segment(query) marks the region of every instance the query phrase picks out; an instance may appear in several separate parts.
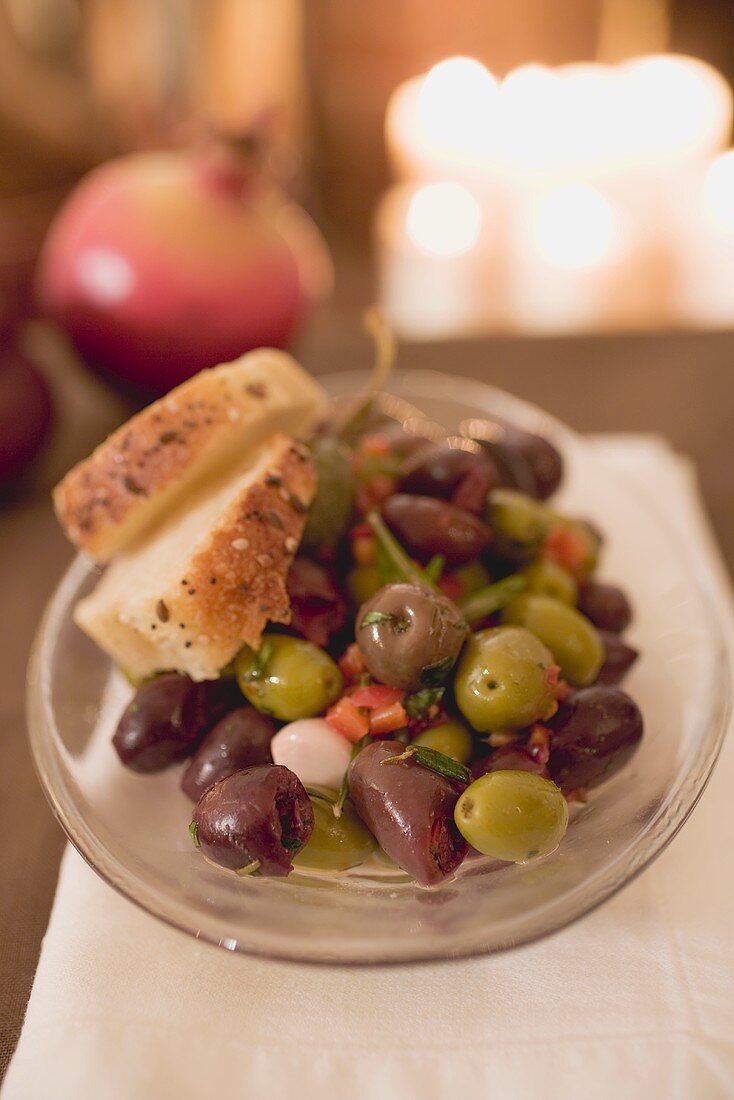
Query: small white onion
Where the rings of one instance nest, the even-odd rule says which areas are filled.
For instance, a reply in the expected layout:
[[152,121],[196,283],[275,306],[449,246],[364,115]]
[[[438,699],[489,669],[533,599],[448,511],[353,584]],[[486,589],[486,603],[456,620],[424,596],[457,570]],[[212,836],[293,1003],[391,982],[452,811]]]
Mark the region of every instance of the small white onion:
[[310,718],[291,722],[276,733],[271,743],[271,750],[274,763],[288,768],[296,774],[303,784],[324,786],[335,789],[340,786],[351,755],[351,744],[322,718]]

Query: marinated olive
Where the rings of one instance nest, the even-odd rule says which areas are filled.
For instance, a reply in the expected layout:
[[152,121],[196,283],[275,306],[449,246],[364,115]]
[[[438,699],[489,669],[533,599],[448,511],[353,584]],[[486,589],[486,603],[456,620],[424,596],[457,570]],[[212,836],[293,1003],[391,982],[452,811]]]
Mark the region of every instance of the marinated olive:
[[317,474],[317,492],[309,510],[302,539],[303,548],[311,551],[334,548],[344,534],[350,517],[354,492],[354,486],[351,465],[351,453],[348,447],[333,436],[321,436],[312,443],[311,451]]
[[470,637],[465,647],[456,672],[454,686],[456,701],[463,715],[474,729],[484,732],[519,729],[547,716],[555,704],[549,677],[549,667],[553,661],[551,653],[535,635],[520,627],[499,627],[480,631]]
[[532,497],[511,489],[496,489],[490,494],[487,504],[486,517],[494,538],[494,551],[513,562],[527,562],[536,555],[545,537],[550,522],[546,508]]
[[394,494],[384,503],[383,512],[386,522],[403,545],[422,562],[426,562],[436,555],[442,555],[448,567],[458,566],[475,559],[487,548],[491,540],[491,534],[488,527],[474,515],[453,505],[430,497],[406,494]]
[[508,744],[499,748],[476,761],[471,767],[472,777],[476,779],[485,774],[495,771],[526,771],[549,778],[549,773],[546,765],[541,762],[523,745]]
[[564,677],[575,685],[584,686],[593,682],[598,674],[604,659],[603,647],[597,631],[593,625],[576,610],[548,596],[520,596],[506,607],[502,612],[504,622],[525,627],[538,637],[550,650]]
[[360,865],[365,862],[377,847],[376,842],[348,801],[345,803],[338,819],[334,813],[331,804],[337,800],[337,792],[322,788],[323,798],[317,797],[317,790],[310,796],[314,817],[314,828],[308,843],[294,859],[295,866],[330,871],[343,871]]
[[192,757],[183,774],[181,788],[195,802],[215,781],[251,765],[272,763],[270,744],[276,730],[273,722],[250,706],[244,706],[231,711],[214,726],[205,737]]
[[496,461],[503,479],[503,484],[530,493],[539,499],[546,499],[554,493],[562,480],[563,464],[560,454],[546,438],[526,431],[500,418],[489,421],[471,422],[469,426],[475,435]]
[[359,610],[356,621],[356,638],[365,663],[372,676],[382,683],[409,691],[416,691],[423,687],[436,685],[446,678],[457,658],[468,629],[460,611],[453,602],[443,594],[417,584],[399,583],[385,586]]
[[481,510],[488,492],[497,482],[496,468],[488,455],[450,447],[446,444],[433,444],[429,448],[419,451],[406,461],[401,470],[398,485],[399,492],[424,495],[450,501],[457,493],[462,500],[454,502],[470,511],[477,512]]
[[473,748],[473,740],[469,731],[461,722],[454,720],[447,720],[423,730],[413,739],[412,744],[421,745],[442,753],[461,763],[467,763],[471,756]]
[[454,823],[454,808],[462,786],[410,759],[383,763],[405,752],[402,742],[382,742],[368,744],[352,761],[348,772],[350,795],[358,813],[388,856],[422,885],[434,885],[453,872],[465,857],[467,845]]
[[533,562],[521,571],[526,580],[528,594],[549,596],[571,606],[576,604],[578,593],[578,585],[573,575],[566,569],[555,561],[548,559],[540,559]]
[[629,602],[623,591],[615,586],[591,581],[581,585],[578,606],[580,611],[599,629],[620,634],[631,622],[632,612]]
[[294,559],[287,577],[287,588],[292,614],[290,627],[308,640],[319,646],[327,645],[332,635],[345,625],[347,614],[346,605],[329,572],[322,566],[304,556],[299,556]]
[[551,781],[531,772],[515,770],[491,771],[477,779],[463,793],[456,804],[455,819],[457,826],[470,845],[484,854],[504,861],[521,862],[549,854],[557,848],[568,827],[568,805],[560,789]]
[[627,694],[616,688],[600,685],[587,688],[574,694],[559,710],[549,724],[551,728],[551,755],[548,765],[551,776],[565,790],[596,786],[619,770],[634,753],[643,735],[643,720],[639,708]]
[[619,684],[639,656],[638,651],[626,643],[615,634],[607,631],[599,631],[600,636],[604,650],[604,661],[597,677],[597,683],[612,685]]
[[356,566],[347,574],[346,583],[351,601],[358,606],[370,599],[383,585],[382,575],[378,566]]
[[167,673],[143,683],[122,715],[113,738],[113,744],[123,764],[138,772],[145,773],[157,772],[189,755],[205,734],[226,712],[243,701],[237,687],[232,680],[205,681],[196,683],[186,676],[175,673]]
[[313,830],[314,816],[310,800],[300,780],[285,767],[267,764],[250,767],[223,778],[207,790],[198,801],[193,814],[192,832],[203,854],[224,867],[239,871],[256,871],[265,876],[284,877],[293,870],[292,860],[308,841]]
[[236,658],[236,674],[241,689],[247,700],[261,712],[286,722],[322,714],[340,696],[343,686],[343,678],[337,666],[325,652],[311,642],[284,635],[269,634],[264,636],[259,650],[255,652],[246,647]]

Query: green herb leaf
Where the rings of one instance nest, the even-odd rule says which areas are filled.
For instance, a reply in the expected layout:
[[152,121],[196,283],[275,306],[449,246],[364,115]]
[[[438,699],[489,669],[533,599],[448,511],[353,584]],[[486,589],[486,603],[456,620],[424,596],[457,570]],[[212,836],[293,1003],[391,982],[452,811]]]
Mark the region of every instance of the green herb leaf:
[[439,703],[445,691],[445,687],[438,687],[434,688],[427,688],[408,696],[404,699],[403,706],[410,718],[416,719],[421,717],[433,706]]
[[466,784],[471,782],[471,773],[469,769],[452,758],[442,753],[424,746],[411,745],[401,754],[383,759],[380,764],[392,764],[412,759],[418,764],[447,778]]
[[288,851],[296,851],[302,847],[301,841],[294,837],[281,836],[281,845]]
[[401,634],[405,632],[410,629],[411,625],[411,620],[406,618],[401,618],[396,620],[394,627],[395,633]]
[[200,842],[198,834],[198,826],[196,820],[191,820],[189,827],[189,832],[192,840],[197,849],[200,848]]
[[364,629],[368,626],[378,623],[395,620],[396,616],[391,612],[375,610],[371,610],[364,615],[360,624],[360,629]]
[[[349,769],[347,768],[344,773],[336,801],[332,807],[334,815],[337,819],[341,816],[342,810],[349,793],[348,775]],[[359,753],[372,739],[371,734],[365,734],[359,741],[355,743],[352,749],[350,757],[350,763],[354,760]]]
[[478,620],[503,608],[526,588],[526,579],[518,574],[514,574],[499,581],[481,588],[458,600],[458,604],[464,616],[469,622]]
[[450,655],[434,663],[424,666],[421,671],[420,678],[421,682],[428,686],[438,686],[446,676],[453,666],[454,660]]
[[425,567],[426,576],[430,579],[432,583],[437,584],[445,565],[445,559],[443,555],[437,554],[429,561]]

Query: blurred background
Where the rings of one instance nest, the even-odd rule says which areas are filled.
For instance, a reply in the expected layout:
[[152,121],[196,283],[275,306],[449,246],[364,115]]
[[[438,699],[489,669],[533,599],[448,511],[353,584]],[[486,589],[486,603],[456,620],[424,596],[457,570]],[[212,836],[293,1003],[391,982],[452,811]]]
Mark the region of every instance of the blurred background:
[[[44,440],[47,445],[31,475],[43,486],[136,403],[204,367],[261,343],[292,345],[318,371],[344,355],[340,338],[356,340],[361,311],[377,299],[407,348],[421,344],[444,365],[448,343],[480,344],[487,369],[468,369],[507,384],[499,364],[554,358],[563,339],[571,340],[570,362],[589,346],[603,360],[613,337],[654,338],[670,360],[686,350],[690,336],[734,329],[734,153],[731,146],[734,34],[726,0],[456,0],[394,0],[390,3],[273,0],[0,0],[0,484],[13,497]],[[614,362],[616,408],[654,403],[654,395],[623,380],[625,353]],[[659,426],[675,437],[680,411],[671,408],[666,423],[623,417],[620,426]],[[524,387],[553,407],[545,374]],[[580,427],[607,426],[582,414]]]

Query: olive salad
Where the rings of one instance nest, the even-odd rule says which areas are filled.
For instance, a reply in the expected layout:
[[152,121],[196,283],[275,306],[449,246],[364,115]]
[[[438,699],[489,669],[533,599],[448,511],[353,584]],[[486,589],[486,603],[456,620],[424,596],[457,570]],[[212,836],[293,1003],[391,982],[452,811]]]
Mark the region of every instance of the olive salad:
[[441,883],[472,852],[517,863],[552,853],[567,830],[570,803],[586,802],[588,791],[621,769],[641,741],[644,721],[635,702],[618,686],[639,655],[621,636],[631,620],[630,604],[620,589],[594,578],[602,536],[591,523],[559,513],[549,501],[562,479],[562,458],[548,441],[502,421],[472,421],[469,435],[436,441],[373,413],[340,429],[326,429],[310,443],[320,483],[288,581],[292,615],[290,626],[267,631],[257,651],[245,647],[217,680],[198,683],[168,670],[140,685],[120,721],[113,742],[122,763],[140,773],[154,773],[185,760],[181,788],[195,804],[189,827],[192,841],[206,858],[238,875],[286,876],[295,868],[341,873],[375,859],[397,866],[425,887]]

